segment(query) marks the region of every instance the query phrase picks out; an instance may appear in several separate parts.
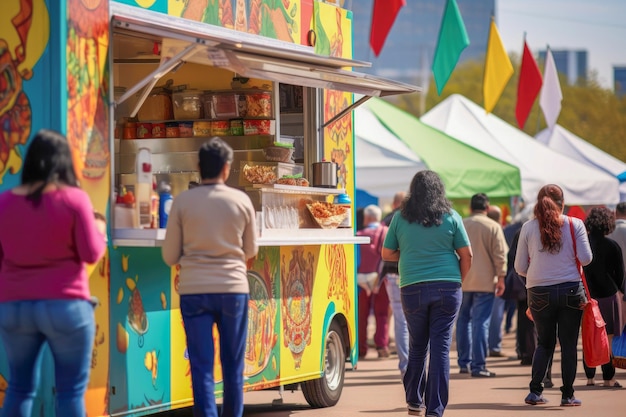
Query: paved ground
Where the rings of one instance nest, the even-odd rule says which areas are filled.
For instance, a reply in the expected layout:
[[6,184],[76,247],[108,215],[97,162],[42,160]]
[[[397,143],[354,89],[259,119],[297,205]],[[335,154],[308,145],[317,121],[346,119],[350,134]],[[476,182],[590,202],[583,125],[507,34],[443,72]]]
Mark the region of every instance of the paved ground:
[[[555,362],[553,366],[553,377],[555,388],[545,390],[544,395],[551,402],[542,406],[528,406],[523,401],[527,394],[531,367],[519,365],[519,361],[507,358],[488,358],[488,368],[498,374],[495,378],[476,378],[458,374],[455,350],[451,356],[451,374],[450,401],[445,413],[445,417],[498,417],[507,416],[512,417],[537,416],[538,412],[545,415],[575,417],[581,416],[614,417],[626,415],[626,389],[611,389],[597,386],[588,388],[581,363],[578,367],[578,374],[575,386],[576,396],[583,401],[582,407],[560,407],[560,362],[559,353],[555,354]],[[357,370],[346,371],[346,380],[341,399],[335,407],[323,409],[310,409],[301,392],[284,392],[282,405],[272,405],[272,401],[280,397],[277,391],[254,392],[245,394],[244,399],[246,403],[244,417],[257,417],[323,416],[327,417],[376,416],[407,416],[403,389],[397,368],[397,357],[393,355],[387,359],[377,360],[375,350],[370,350],[365,360],[359,362]],[[503,351],[514,356],[514,335],[505,335]],[[618,370],[617,379],[626,386],[626,370]],[[598,379],[602,377],[598,367]]]

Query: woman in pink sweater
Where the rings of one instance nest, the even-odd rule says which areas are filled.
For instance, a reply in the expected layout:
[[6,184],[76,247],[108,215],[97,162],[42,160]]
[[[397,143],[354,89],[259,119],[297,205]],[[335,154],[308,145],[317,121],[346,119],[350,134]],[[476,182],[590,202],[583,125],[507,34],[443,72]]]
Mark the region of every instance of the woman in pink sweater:
[[56,416],[85,417],[84,394],[88,384],[95,323],[85,264],[97,262],[105,250],[104,225],[94,218],[94,211],[88,195],[79,188],[67,139],[55,131],[40,130],[29,146],[23,165],[21,185],[0,194],[0,336],[9,364],[10,373],[8,387],[0,417],[23,417],[30,416],[38,378],[37,359],[43,344],[47,342],[54,358],[55,370]]

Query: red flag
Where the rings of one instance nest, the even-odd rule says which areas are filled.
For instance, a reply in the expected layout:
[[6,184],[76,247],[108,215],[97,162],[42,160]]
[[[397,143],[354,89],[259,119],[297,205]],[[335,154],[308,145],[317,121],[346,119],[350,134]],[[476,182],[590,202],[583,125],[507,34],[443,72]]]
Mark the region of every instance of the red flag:
[[372,22],[370,36],[370,45],[376,56],[380,54],[388,34],[395,20],[398,13],[402,7],[406,5],[406,0],[374,0],[374,3],[372,15]]
[[532,107],[532,106],[540,91],[542,86],[542,76],[537,64],[528,47],[525,40],[518,85],[516,109],[516,118],[520,129],[523,129]]

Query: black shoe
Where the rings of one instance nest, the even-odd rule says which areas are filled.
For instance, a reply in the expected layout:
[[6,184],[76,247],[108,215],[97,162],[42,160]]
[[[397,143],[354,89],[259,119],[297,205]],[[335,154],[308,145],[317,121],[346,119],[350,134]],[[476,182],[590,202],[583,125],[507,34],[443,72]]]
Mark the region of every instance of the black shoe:
[[477,377],[486,378],[495,377],[496,375],[495,373],[485,369],[476,372],[472,372],[471,375],[473,377]]
[[467,367],[461,367],[459,371],[460,374],[469,374],[470,372],[469,368]]
[[554,387],[554,383],[549,379],[545,379],[543,382],[544,388],[552,388]]
[[532,358],[522,358],[520,364],[520,365],[525,366],[531,366],[532,364]]

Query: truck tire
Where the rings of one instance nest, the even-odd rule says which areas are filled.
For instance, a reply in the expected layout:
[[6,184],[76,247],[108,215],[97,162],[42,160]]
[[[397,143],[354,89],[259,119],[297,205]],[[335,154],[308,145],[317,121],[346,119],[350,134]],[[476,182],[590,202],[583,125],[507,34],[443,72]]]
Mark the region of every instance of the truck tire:
[[303,382],[301,386],[303,394],[308,403],[314,408],[321,408],[334,406],[338,401],[340,397],[344,383],[345,373],[345,360],[346,358],[345,347],[340,326],[334,321],[330,326],[326,336],[325,345],[324,372],[321,378]]

